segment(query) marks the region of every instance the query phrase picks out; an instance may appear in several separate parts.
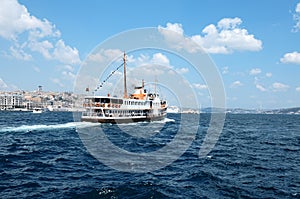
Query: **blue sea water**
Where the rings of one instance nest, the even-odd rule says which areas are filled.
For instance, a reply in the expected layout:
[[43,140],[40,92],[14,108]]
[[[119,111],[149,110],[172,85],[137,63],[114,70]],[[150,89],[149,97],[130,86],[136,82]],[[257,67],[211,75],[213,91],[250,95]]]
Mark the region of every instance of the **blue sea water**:
[[[227,114],[222,133],[216,145],[206,158],[199,158],[198,153],[206,132],[209,127],[210,114],[201,114],[199,127],[195,139],[186,152],[171,164],[161,169],[144,173],[135,173],[118,171],[103,164],[90,154],[82,142],[76,128],[89,128],[89,124],[74,122],[72,113],[64,112],[47,112],[40,114],[35,114],[23,112],[0,112],[0,198],[7,198],[300,198],[300,115]],[[180,125],[180,114],[169,114],[166,120],[161,123],[139,123],[120,126],[114,125],[105,125],[103,128],[114,144],[128,151],[139,153],[155,151],[173,139]],[[149,131],[150,126],[157,132],[149,137],[141,137],[137,138],[133,135],[125,133],[120,134],[120,129],[126,132],[132,132],[138,129],[144,129]],[[191,120],[196,115],[190,114]]]

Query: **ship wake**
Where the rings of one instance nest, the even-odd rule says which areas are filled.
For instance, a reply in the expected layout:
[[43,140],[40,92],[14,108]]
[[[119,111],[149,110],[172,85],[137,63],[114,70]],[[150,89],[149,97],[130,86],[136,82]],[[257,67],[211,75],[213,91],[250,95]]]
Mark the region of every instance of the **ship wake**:
[[25,125],[14,127],[2,127],[4,128],[0,129],[0,132],[24,132],[39,131],[43,130],[44,131],[58,129],[70,129],[81,128],[85,128],[94,126],[98,126],[101,125],[97,123],[81,122],[70,122],[68,123],[58,124],[44,125],[46,124],[30,125]]

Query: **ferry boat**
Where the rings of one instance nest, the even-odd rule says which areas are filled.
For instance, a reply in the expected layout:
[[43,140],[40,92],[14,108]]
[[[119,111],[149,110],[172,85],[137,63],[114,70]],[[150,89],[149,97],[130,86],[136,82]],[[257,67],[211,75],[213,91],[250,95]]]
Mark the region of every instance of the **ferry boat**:
[[166,100],[162,100],[156,92],[152,93],[148,93],[144,85],[144,81],[142,81],[142,86],[138,86],[134,88],[134,93],[127,96],[126,77],[126,54],[124,53],[123,61],[124,71],[124,97],[113,97],[108,94],[107,96],[96,96],[94,95],[85,97],[84,100],[83,106],[85,110],[82,114],[81,121],[101,123],[127,123],[145,121],[152,121],[163,120],[167,113],[168,104]]

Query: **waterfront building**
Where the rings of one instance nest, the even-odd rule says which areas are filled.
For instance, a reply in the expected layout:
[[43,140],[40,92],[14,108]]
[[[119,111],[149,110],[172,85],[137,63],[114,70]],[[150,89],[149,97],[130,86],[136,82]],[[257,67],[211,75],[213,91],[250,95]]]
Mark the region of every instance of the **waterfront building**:
[[24,108],[23,101],[23,96],[19,94],[10,94],[6,93],[8,94],[0,94],[0,110],[8,110],[18,108]]

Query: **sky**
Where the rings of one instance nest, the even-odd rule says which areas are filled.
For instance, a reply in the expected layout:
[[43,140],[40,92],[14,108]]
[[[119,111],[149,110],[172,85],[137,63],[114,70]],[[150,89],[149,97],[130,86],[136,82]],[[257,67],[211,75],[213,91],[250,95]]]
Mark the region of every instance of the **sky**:
[[[46,91],[73,91],[74,82],[84,62],[98,45],[116,35],[125,31],[149,27],[157,28],[169,43],[175,47],[181,43],[186,50],[194,50],[188,43],[193,42],[200,46],[208,55],[216,67],[222,79],[226,95],[226,106],[232,108],[248,108],[261,109],[296,107],[300,107],[300,1],[296,0],[256,0],[246,1],[230,0],[220,1],[216,0],[186,1],[142,1],[134,0],[125,2],[116,0],[108,1],[89,0],[85,1],[37,0],[0,0],[0,91],[10,91],[19,90],[34,91],[41,84]],[[165,52],[155,51],[146,51],[128,55],[131,66],[155,63],[163,64],[171,68],[183,77],[190,80],[192,88],[198,97],[202,106],[210,106],[211,97],[206,82],[193,76],[193,69],[189,66]],[[167,34],[164,30],[174,31],[178,34],[176,38]],[[122,53],[123,49],[121,45],[118,49],[114,49],[113,53]]]

